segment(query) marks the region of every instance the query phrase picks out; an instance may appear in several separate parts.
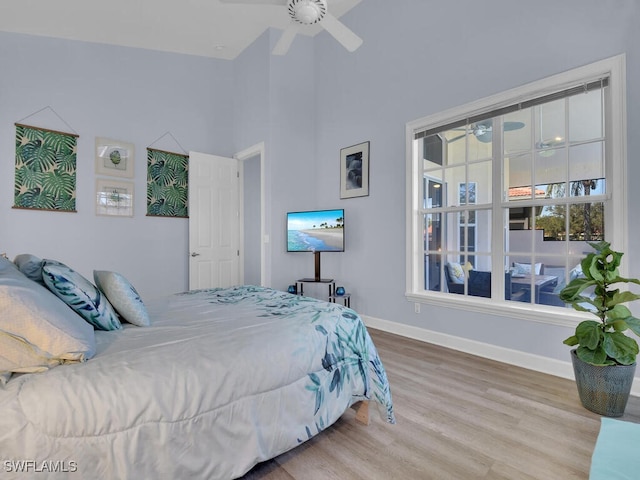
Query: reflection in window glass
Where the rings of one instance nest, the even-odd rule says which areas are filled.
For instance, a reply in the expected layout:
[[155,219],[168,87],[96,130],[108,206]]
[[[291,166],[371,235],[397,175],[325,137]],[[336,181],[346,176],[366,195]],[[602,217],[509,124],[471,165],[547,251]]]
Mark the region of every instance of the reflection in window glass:
[[573,96],[569,98],[569,141],[573,143],[602,138],[604,134],[603,120],[604,116],[602,115],[603,101],[601,90],[596,90]]
[[569,149],[569,179],[572,181],[580,181],[590,179],[600,179],[604,178],[604,171],[605,167],[604,156],[604,142],[598,140],[598,142],[582,144],[573,146]]

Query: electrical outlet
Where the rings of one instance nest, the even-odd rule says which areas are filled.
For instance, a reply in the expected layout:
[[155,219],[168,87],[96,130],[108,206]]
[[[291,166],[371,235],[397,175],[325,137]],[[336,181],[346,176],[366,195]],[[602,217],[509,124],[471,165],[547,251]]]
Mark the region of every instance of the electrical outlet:
[[415,313],[420,313],[420,303],[416,303],[418,302],[414,303],[414,307]]

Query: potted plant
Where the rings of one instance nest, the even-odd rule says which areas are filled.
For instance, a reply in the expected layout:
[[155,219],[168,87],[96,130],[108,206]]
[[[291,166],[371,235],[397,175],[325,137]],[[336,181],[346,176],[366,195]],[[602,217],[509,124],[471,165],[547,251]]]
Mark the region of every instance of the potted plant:
[[576,348],[572,350],[572,361],[580,399],[585,408],[602,415],[614,417],[621,416],[624,412],[635,373],[636,359],[639,350],[637,341],[623,333],[629,330],[640,336],[640,319],[634,317],[624,303],[640,299],[640,295],[627,291],[621,291],[612,285],[623,283],[632,283],[640,285],[640,280],[620,277],[618,270],[623,253],[611,250],[609,242],[588,243],[595,251],[588,254],[581,262],[582,276],[571,280],[559,293],[561,300],[572,305],[575,310],[595,315],[598,320],[584,320],[576,327],[575,334],[564,340],[565,344]]

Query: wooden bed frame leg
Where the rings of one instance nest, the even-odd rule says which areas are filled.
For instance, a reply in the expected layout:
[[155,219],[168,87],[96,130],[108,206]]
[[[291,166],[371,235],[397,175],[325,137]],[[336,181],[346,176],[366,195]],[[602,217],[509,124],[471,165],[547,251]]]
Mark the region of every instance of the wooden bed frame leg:
[[370,425],[369,408],[369,401],[364,401],[360,401],[355,403],[352,407],[356,412],[356,421],[365,425]]

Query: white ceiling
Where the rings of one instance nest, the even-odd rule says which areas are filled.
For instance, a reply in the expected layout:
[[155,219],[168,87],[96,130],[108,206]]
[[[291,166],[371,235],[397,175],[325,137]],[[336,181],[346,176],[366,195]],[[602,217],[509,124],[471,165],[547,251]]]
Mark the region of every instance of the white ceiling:
[[[224,59],[232,59],[236,57],[269,27],[283,29],[290,24],[284,1],[282,6],[267,5],[223,4],[216,0],[0,0],[0,31],[19,33],[141,48]],[[339,17],[362,0],[328,0],[328,8],[334,16]],[[305,28],[305,34],[314,35],[322,30],[318,25]]]

